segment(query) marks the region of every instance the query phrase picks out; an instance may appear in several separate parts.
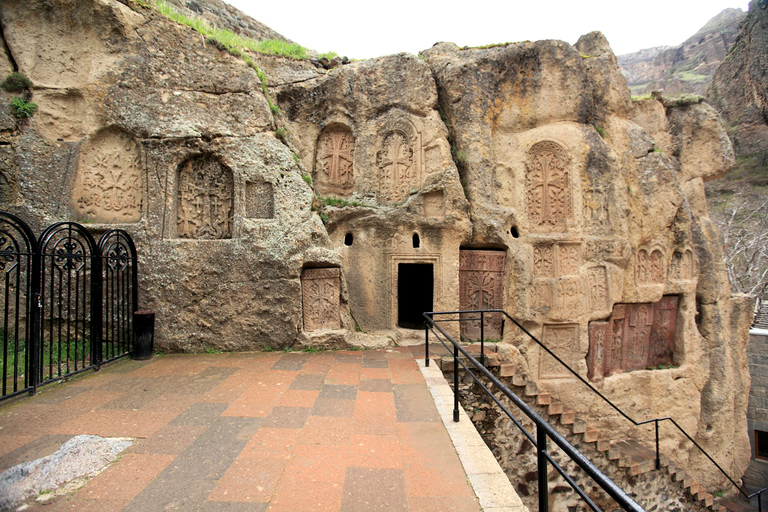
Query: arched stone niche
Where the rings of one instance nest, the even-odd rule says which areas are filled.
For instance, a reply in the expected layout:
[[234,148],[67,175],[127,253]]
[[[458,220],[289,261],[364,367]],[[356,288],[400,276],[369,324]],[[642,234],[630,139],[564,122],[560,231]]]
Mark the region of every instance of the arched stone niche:
[[139,220],[141,215],[142,194],[140,160],[140,149],[132,137],[118,128],[107,128],[88,138],[84,143],[80,152],[73,195],[74,208],[84,219],[97,222],[114,223],[135,222]]
[[232,237],[233,204],[234,188],[232,171],[212,155],[198,155],[183,162],[178,169],[176,203],[176,233],[178,238],[203,239],[227,239]]
[[386,123],[382,131],[383,135],[380,141],[380,147],[376,155],[376,164],[379,169],[379,195],[384,202],[393,201],[397,202],[407,197],[412,189],[419,189],[422,183],[423,157],[423,147],[421,135],[409,120],[396,118]]
[[533,145],[528,152],[526,165],[527,169],[526,178],[526,208],[532,232],[563,232],[573,219],[573,192],[570,180],[570,159],[564,148],[554,141],[542,141]]
[[328,126],[324,129],[318,138],[314,177],[316,191],[320,194],[325,195],[348,196],[354,191],[354,150],[355,140],[350,128],[342,124],[336,123]]
[[648,249],[643,248],[637,251],[635,262],[635,272],[636,282],[638,285],[655,284],[659,284],[664,282],[666,278],[666,263],[664,254],[662,250],[658,248]]

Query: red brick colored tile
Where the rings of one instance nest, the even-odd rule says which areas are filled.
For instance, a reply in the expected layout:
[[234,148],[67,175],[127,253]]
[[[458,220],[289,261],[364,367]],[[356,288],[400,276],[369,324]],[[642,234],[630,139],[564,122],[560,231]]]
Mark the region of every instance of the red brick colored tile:
[[312,407],[320,392],[316,390],[294,390],[288,389],[282,396],[280,405],[296,407]]
[[348,466],[353,467],[378,468],[402,468],[402,458],[398,435],[376,435],[359,433],[355,433],[351,437],[349,445]]
[[206,394],[202,401],[206,402],[221,403],[231,403],[241,396],[253,386],[254,382],[254,376],[244,371],[239,371],[226,379]]
[[359,432],[384,435],[397,433],[396,424],[396,414],[393,395],[389,393],[384,393],[359,391],[356,403],[354,416],[355,422],[355,432]]
[[295,447],[300,441],[303,431],[302,429],[268,428],[263,427],[256,431],[254,435],[249,441],[239,455],[240,458],[275,458],[286,459],[290,458]]
[[411,497],[408,499],[409,503],[409,512],[480,512],[481,509],[475,497],[451,497],[431,496],[429,497]]
[[347,464],[348,447],[343,445],[302,444],[288,464],[283,479],[308,482],[342,483],[344,479],[344,474]]
[[82,415],[70,422],[52,429],[51,433],[61,434],[72,433],[98,435],[104,437],[135,437],[142,438],[149,437],[174,418],[178,414],[174,412],[165,412],[99,409]]
[[277,387],[264,382],[260,382],[252,387],[231,404],[231,406],[221,415],[226,416],[257,417],[267,417],[271,412],[273,407],[279,405],[283,393],[288,390],[288,385]]
[[201,434],[209,427],[205,426],[183,425],[165,425],[159,429],[150,437],[143,439],[137,439],[132,446],[127,449],[128,452],[133,453],[160,454],[179,454],[184,450]]
[[399,370],[392,369],[391,374],[392,384],[420,384],[425,382],[423,376],[419,371]]
[[[0,457],[19,448],[24,445],[36,439],[38,436],[29,435],[25,436],[21,435],[0,435]],[[0,428],[0,432],[3,432],[2,428]]]
[[359,369],[356,371],[344,371],[338,370],[334,367],[328,372],[325,381],[326,384],[337,385],[358,385],[360,380],[360,373]]
[[164,469],[174,460],[175,456],[167,454],[142,454],[130,453],[123,456],[115,463],[88,483],[76,493],[76,497],[85,500],[114,500],[126,503],[137,495]]
[[269,512],[337,512],[341,509],[342,495],[342,483],[333,483],[290,480],[282,479],[270,503]]
[[303,430],[302,436],[298,440],[298,444],[314,444],[347,445],[352,434],[354,421],[352,417],[310,416],[307,421]]
[[267,502],[271,499],[288,463],[287,459],[273,458],[240,458],[235,460],[207,499],[213,501]]

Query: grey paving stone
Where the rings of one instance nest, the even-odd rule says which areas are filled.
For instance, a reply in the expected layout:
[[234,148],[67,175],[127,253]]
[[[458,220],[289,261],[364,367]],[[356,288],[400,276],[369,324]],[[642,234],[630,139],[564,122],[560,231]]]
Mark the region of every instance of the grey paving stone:
[[361,363],[363,359],[362,354],[336,354],[335,362],[342,363]]
[[205,501],[199,511],[200,512],[266,512],[269,504],[267,503],[225,502]]
[[317,398],[311,411],[311,416],[334,417],[350,417],[354,416],[355,405],[355,401],[343,399],[325,399]]
[[318,396],[319,399],[340,399],[355,400],[357,397],[357,386],[351,385],[340,385],[324,384]]
[[341,512],[361,512],[380,511],[395,512],[408,510],[408,505],[403,471],[399,469],[386,469],[349,467],[346,469],[341,508]]
[[309,359],[309,354],[295,353],[287,353],[280,358],[271,368],[271,370],[280,371],[301,371]]
[[393,386],[394,398],[397,420],[399,422],[436,422],[440,421],[440,417],[437,411],[432,397],[427,387],[422,384],[398,384]]
[[195,403],[186,410],[171,421],[168,425],[201,426],[207,426],[212,424],[229,406],[229,404],[223,403]]
[[269,415],[264,419],[263,426],[271,428],[303,428],[310,414],[311,408],[299,407],[295,407],[275,406]]
[[300,390],[321,390],[325,380],[325,375],[309,374],[298,374],[291,384],[289,389]]
[[389,362],[385,359],[380,360],[376,359],[363,359],[362,364],[362,368],[389,368]]
[[393,392],[393,387],[391,381],[388,379],[361,379],[360,383],[358,387],[360,391],[375,392]]
[[156,478],[151,483],[122,509],[122,512],[141,512],[171,510],[175,512],[197,512],[203,505],[207,496],[215,489],[216,482],[212,480],[192,480],[180,479],[172,480],[161,478]]

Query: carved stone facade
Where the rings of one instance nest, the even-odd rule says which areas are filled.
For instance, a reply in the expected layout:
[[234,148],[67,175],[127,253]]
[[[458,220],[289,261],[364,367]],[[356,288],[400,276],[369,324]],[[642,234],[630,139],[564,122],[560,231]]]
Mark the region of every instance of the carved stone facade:
[[676,251],[673,255],[670,270],[671,279],[682,280],[690,280],[694,278],[695,274],[695,266],[693,252],[689,249],[682,251]]
[[405,132],[397,130],[387,133],[383,139],[382,148],[377,155],[377,165],[381,171],[380,192],[383,198],[388,201],[397,201],[407,196],[412,187],[418,187],[422,184],[418,162],[418,153],[421,148],[414,148],[414,141]]
[[314,268],[304,270],[301,275],[304,331],[309,331],[333,329],[341,328],[340,317],[340,270],[336,268]]
[[527,173],[527,211],[532,230],[536,232],[563,232],[573,217],[572,206],[572,188],[569,175],[569,159],[565,150],[557,143],[550,141],[545,141],[534,144],[528,152]]
[[[574,325],[544,324],[542,334],[542,343],[569,366],[573,368],[577,359],[574,355],[578,353],[578,326]],[[566,378],[571,376],[570,372],[554,358],[541,349],[539,361],[539,378],[544,379]]]
[[[461,250],[459,261],[460,310],[495,309],[503,309],[504,301],[504,272],[506,255],[504,251],[478,250]],[[489,314],[484,316],[484,337],[488,339],[500,339],[502,334],[502,326],[503,316],[499,314]],[[480,338],[480,320],[461,322],[461,338],[476,340]],[[466,316],[478,317],[478,314],[470,314]]]
[[660,249],[653,249],[650,253],[645,249],[640,249],[637,253],[636,258],[635,271],[636,281],[638,285],[649,284],[656,284],[664,282],[666,275],[666,266],[664,254]]
[[233,202],[233,173],[214,157],[205,155],[193,158],[180,165],[178,178],[177,211],[177,236],[181,238],[204,239],[224,239],[232,237]]
[[674,365],[675,337],[677,313],[679,297],[671,295],[654,304],[616,304],[608,321],[591,322],[589,326],[590,347],[587,360],[589,378],[595,382],[612,374],[640,370],[661,365]]
[[326,128],[318,138],[316,165],[314,179],[317,192],[326,195],[348,195],[353,191],[354,183],[354,137],[350,129],[343,125],[335,124]]
[[142,180],[140,170],[140,154],[138,146],[130,136],[119,130],[109,129],[98,134],[84,143],[80,155],[76,185],[74,191],[74,203],[77,211],[89,220],[100,222],[137,222],[141,216],[142,188]]
[[605,266],[592,267],[587,271],[588,281],[588,289],[589,305],[591,310],[596,311],[608,309],[609,301],[607,271]]
[[267,182],[246,182],[245,199],[246,218],[270,219],[274,217],[274,193],[272,184]]

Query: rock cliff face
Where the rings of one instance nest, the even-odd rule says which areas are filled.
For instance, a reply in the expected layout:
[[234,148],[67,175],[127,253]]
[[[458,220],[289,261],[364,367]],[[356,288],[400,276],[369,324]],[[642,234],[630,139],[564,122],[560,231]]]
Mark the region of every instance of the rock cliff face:
[[650,48],[618,57],[619,65],[634,95],[641,95],[649,93],[653,90],[662,90],[667,94],[676,94],[685,93],[704,94],[716,69],[725,58],[729,50],[735,42],[742,22],[746,15],[741,9],[728,8],[712,19],[703,27],[679,46]]
[[[559,41],[527,42],[467,51],[443,42],[417,56],[402,54],[359,62],[325,72],[276,57],[259,57],[256,63],[270,75],[269,92],[282,113],[275,117],[254,70],[193,32],[137,5],[109,0],[4,0],[0,14],[7,56],[0,68],[28,74],[39,111],[27,125],[0,111],[3,206],[39,227],[63,218],[85,221],[96,232],[118,225],[134,235],[140,252],[140,306],[157,310],[156,342],[160,348],[174,350],[279,348],[297,343],[316,346],[385,345],[423,339],[420,313],[429,311],[502,307],[634,417],[673,416],[734,475],[741,474],[749,458],[746,422],[748,300],[730,295],[717,234],[707,216],[702,181],[722,175],[734,164],[731,146],[715,112],[704,103],[665,106],[655,99],[633,102],[609,45],[599,32],[583,36],[574,47]],[[628,429],[510,325],[489,317],[485,336],[502,340],[506,355],[530,378],[618,436]],[[684,443],[668,438],[663,448],[679,462],[704,467],[700,479],[710,484],[719,480]],[[477,340],[478,323],[452,326],[454,335]]]
[[768,165],[768,8],[765,3],[755,0],[750,3],[748,14],[739,37],[727,59],[718,69],[707,92],[707,98],[721,114],[728,125],[736,151],[745,157],[758,156],[764,166]]

